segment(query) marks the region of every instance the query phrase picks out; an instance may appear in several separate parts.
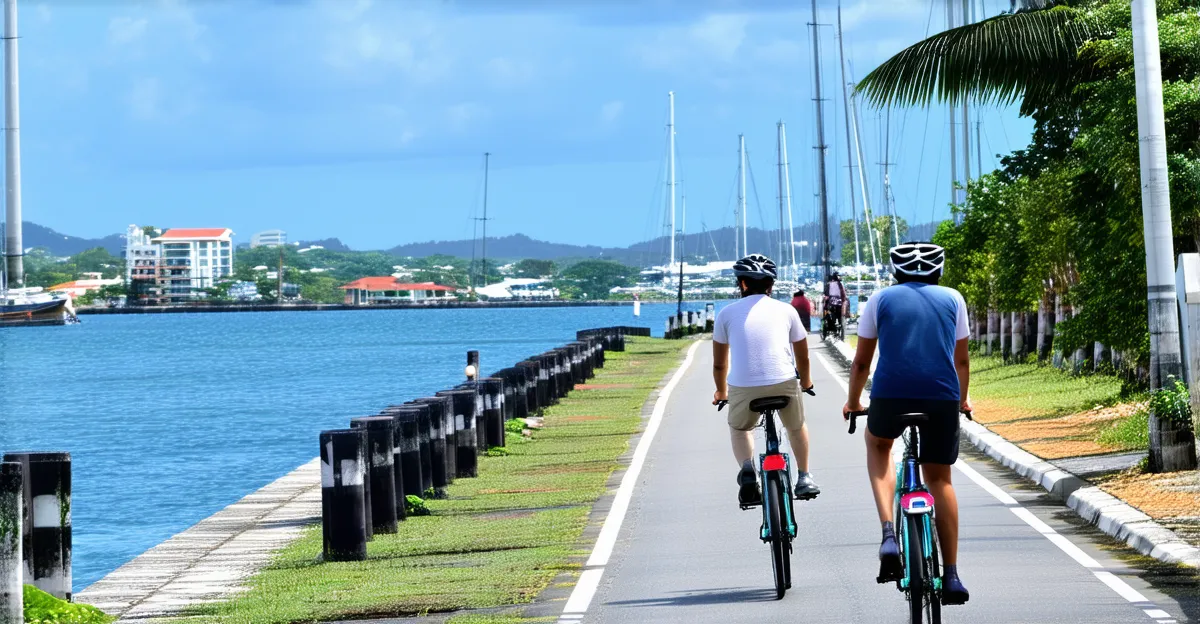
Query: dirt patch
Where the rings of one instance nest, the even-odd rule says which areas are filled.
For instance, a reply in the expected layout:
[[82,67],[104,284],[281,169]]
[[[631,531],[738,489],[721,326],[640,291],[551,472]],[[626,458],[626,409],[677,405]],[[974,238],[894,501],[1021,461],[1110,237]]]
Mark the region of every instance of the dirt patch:
[[974,409],[973,414],[974,419],[982,424],[1000,423],[1028,418],[1037,414],[1019,406],[1008,405],[994,400],[972,399]]
[[[1030,417],[993,421],[989,428],[993,431],[1028,451],[1045,459],[1056,459],[1104,453],[1119,449],[1097,443],[1095,439],[1101,431],[1112,423],[1127,417],[1146,406],[1139,402],[1099,408],[1055,418],[1044,418]],[[990,415],[994,412],[983,412]]]
[[595,390],[618,389],[629,389],[634,388],[634,384],[577,384],[573,387],[577,390]]
[[1157,519],[1162,518],[1187,519],[1194,522],[1200,514],[1200,473],[1193,471],[1159,474],[1125,474],[1108,481],[1101,485],[1101,489],[1121,499]]

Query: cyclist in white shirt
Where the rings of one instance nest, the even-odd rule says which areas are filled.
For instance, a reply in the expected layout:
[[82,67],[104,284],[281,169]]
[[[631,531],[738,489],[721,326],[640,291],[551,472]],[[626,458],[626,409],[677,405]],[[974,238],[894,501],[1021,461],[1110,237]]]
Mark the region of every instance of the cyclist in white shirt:
[[798,478],[794,493],[800,499],[814,499],[821,491],[808,472],[809,442],[801,394],[812,390],[806,332],[795,310],[788,304],[770,297],[777,274],[775,264],[764,256],[755,253],[736,262],[733,268],[743,299],[723,308],[715,320],[713,339],[714,379],[716,386],[713,402],[729,401],[728,421],[734,455],[741,467],[738,475],[739,501],[745,506],[761,501],[755,465],[752,433],[760,417],[749,406],[752,399],[774,396],[787,396],[791,401],[778,414],[787,432],[795,456]]

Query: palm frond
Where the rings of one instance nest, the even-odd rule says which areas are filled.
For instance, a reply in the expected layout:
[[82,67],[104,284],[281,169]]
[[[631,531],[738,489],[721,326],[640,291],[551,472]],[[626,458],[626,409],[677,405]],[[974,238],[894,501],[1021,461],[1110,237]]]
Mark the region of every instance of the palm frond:
[[1023,98],[1022,112],[1026,113],[1069,93],[1082,67],[1077,54],[1084,42],[1108,35],[1082,11],[1066,6],[1001,15],[934,35],[898,53],[865,76],[855,90],[876,106],[925,106],[935,100],[957,104],[965,98],[985,104],[1008,104]]

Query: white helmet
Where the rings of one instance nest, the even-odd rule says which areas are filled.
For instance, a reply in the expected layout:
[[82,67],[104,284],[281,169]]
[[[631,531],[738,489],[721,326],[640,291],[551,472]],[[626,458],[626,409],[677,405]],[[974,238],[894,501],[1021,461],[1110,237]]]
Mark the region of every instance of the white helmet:
[[907,242],[893,247],[890,251],[891,262],[894,275],[904,275],[916,277],[925,277],[933,275],[940,276],[943,269],[945,252],[942,247],[931,243],[917,242]]
[[736,277],[741,277],[753,279],[762,279],[767,278],[773,280],[777,278],[777,266],[772,260],[760,254],[751,254],[735,262],[733,266],[733,272]]

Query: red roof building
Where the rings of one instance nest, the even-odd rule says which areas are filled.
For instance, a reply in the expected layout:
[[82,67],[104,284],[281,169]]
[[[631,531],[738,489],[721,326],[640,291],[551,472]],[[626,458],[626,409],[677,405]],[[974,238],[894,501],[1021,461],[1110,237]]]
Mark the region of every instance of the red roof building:
[[171,228],[155,239],[160,242],[164,239],[169,239],[208,240],[227,239],[232,235],[232,231],[227,228]]
[[429,300],[453,299],[454,287],[439,285],[432,283],[404,283],[391,276],[364,277],[340,287],[346,292],[345,303],[352,305],[366,305],[401,302],[419,302]]

